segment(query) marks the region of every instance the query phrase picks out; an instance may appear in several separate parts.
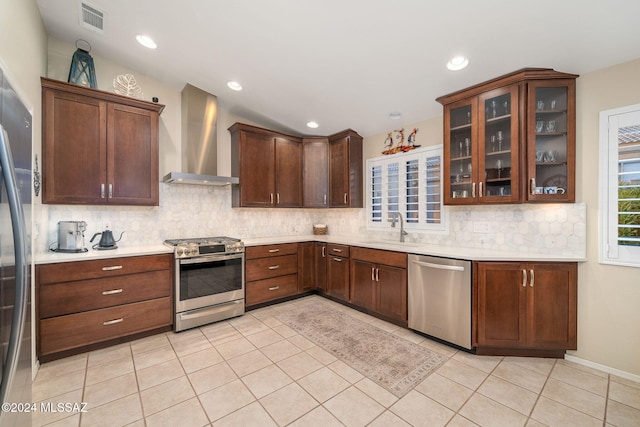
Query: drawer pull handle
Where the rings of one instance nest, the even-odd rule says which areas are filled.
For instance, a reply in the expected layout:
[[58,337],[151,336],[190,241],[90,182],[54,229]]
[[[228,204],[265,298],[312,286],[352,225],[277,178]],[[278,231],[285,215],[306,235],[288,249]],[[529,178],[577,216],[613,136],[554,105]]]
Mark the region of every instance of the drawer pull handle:
[[104,291],[103,290],[102,295],[111,295],[121,293],[123,292],[123,289],[112,289],[114,290],[110,290]]
[[268,288],[269,291],[274,291],[279,289],[281,287],[277,286],[272,287]]
[[341,253],[342,251],[342,249],[333,248],[332,250],[335,252]]
[[342,262],[342,258],[334,257],[333,260],[337,262]]
[[526,287],[527,281],[527,273],[525,269],[522,269],[522,286],[525,287]]
[[272,253],[276,253],[280,251],[280,249],[276,249],[278,248],[274,249],[271,249],[267,252]]
[[532,269],[530,269],[530,281],[529,286],[532,287],[534,286],[535,281],[534,270]]
[[123,268],[123,266],[121,265],[115,265],[117,266],[112,266],[102,267],[102,270],[105,271],[110,271],[119,270]]
[[276,266],[269,266],[268,269],[271,270],[275,270],[280,268],[280,266],[278,265],[274,265]]
[[106,326],[115,324],[123,322],[124,319],[122,318],[118,318],[120,319],[116,319],[108,321],[103,322],[103,325]]

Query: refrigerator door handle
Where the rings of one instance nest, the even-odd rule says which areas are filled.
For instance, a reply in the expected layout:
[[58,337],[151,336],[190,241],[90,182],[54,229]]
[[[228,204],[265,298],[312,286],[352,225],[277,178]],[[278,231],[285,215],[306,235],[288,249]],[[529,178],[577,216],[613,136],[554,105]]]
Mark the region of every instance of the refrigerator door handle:
[[28,267],[26,229],[25,220],[17,184],[8,137],[4,129],[0,124],[0,163],[5,184],[12,223],[15,257],[15,269],[16,285],[14,310],[9,341],[7,351],[7,356],[0,387],[0,399],[2,403],[6,402],[7,395],[17,369],[20,345],[24,334],[28,299]]

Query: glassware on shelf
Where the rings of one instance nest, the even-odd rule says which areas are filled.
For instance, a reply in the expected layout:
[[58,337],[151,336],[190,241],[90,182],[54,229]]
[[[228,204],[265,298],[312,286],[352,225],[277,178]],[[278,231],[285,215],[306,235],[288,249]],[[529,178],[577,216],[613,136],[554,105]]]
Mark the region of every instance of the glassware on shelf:
[[499,160],[496,160],[496,168],[498,172],[498,178],[501,178],[501,174],[503,165],[503,163],[501,159],[497,159]]
[[503,133],[502,131],[498,131],[496,137],[496,138],[498,145],[498,151],[502,151],[502,143],[504,139]]
[[470,156],[470,138],[466,137],[464,143],[465,141],[465,156],[468,157]]
[[491,117],[494,118],[497,116],[497,103],[495,99],[491,101]]

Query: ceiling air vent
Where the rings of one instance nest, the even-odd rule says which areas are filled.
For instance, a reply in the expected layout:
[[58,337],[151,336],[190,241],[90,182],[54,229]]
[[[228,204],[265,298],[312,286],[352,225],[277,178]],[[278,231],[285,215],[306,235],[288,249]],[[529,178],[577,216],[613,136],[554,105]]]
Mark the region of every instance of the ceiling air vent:
[[86,3],[81,2],[81,25],[86,28],[100,33],[104,32],[104,26],[105,14],[101,11],[94,7]]

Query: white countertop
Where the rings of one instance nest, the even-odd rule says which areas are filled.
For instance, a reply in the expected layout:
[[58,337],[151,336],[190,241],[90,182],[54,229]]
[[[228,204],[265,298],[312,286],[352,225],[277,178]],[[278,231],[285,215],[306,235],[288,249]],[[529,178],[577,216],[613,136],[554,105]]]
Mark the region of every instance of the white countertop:
[[488,249],[455,247],[443,246],[409,242],[403,243],[394,241],[378,240],[356,236],[312,235],[304,235],[300,236],[283,236],[260,238],[244,239],[245,246],[251,246],[297,242],[316,241],[334,243],[356,246],[418,254],[475,261],[522,261],[545,262],[585,262],[587,257],[575,256],[559,256],[551,254],[520,253],[512,251],[507,252]]
[[159,245],[143,246],[120,247],[114,250],[97,250],[89,249],[88,252],[78,253],[64,253],[51,251],[35,255],[35,264],[46,264],[62,262],[83,261],[88,260],[114,258],[122,257],[148,255],[167,253],[172,253],[173,249],[162,244]]
[[[392,241],[368,239],[361,236],[350,236],[316,235],[308,235],[280,236],[244,239],[245,246],[252,246],[276,244],[313,241],[334,243],[416,254],[477,261],[521,261],[544,262],[585,262],[587,257],[575,256],[559,256],[551,254],[520,253],[512,251],[507,252],[488,249],[452,247],[409,242],[403,243]],[[35,255],[35,264],[42,264],[100,259],[168,253],[172,253],[172,248],[159,244],[160,245],[123,247],[114,250],[100,251],[91,249],[84,253],[60,253],[52,251]]]

